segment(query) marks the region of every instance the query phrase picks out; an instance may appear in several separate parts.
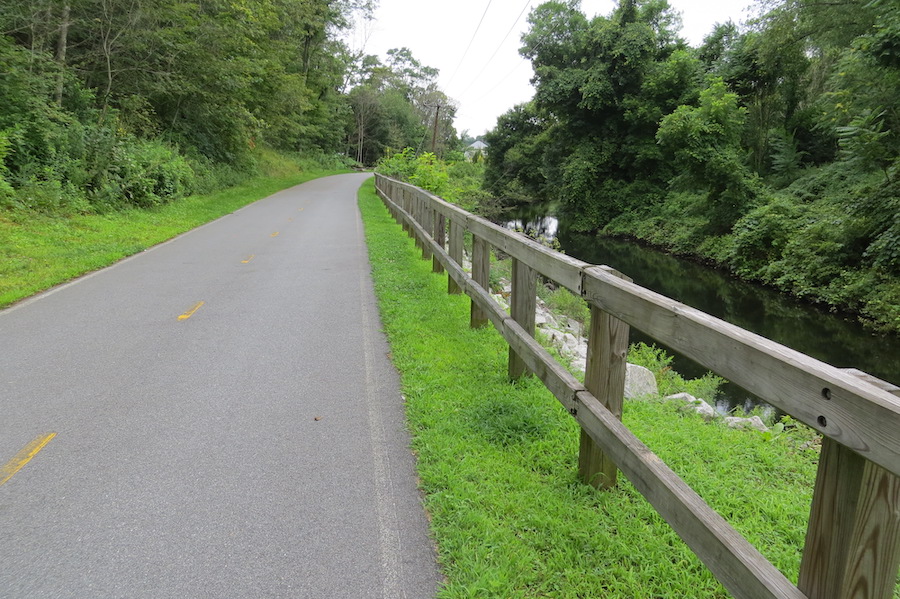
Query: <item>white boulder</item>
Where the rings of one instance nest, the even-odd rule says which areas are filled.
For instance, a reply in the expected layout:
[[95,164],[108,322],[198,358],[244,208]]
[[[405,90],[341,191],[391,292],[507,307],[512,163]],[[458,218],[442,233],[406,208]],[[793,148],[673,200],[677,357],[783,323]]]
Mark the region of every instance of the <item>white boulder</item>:
[[740,417],[726,417],[725,421],[728,427],[735,429],[744,429],[751,428],[763,432],[769,431],[759,416],[753,416],[748,418]]
[[651,371],[647,368],[628,363],[626,366],[625,397],[631,399],[648,396],[658,396],[658,389],[655,377]]
[[684,392],[668,396],[664,399],[675,401],[679,401],[684,402],[684,408],[689,409],[698,413],[707,421],[713,420],[717,414],[714,408],[704,400],[695,397],[688,393]]

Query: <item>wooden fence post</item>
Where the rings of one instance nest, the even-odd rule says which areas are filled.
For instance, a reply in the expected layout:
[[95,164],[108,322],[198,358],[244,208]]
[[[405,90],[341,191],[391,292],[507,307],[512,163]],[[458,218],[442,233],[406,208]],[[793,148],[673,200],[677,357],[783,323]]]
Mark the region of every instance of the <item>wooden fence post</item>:
[[[489,290],[490,252],[490,246],[486,240],[477,236],[473,235],[472,276],[473,281],[482,286],[485,290]],[[487,325],[488,321],[487,315],[477,304],[474,299],[471,301],[470,324],[470,328],[479,328]]]
[[[414,220],[418,225],[423,226],[424,219],[423,214],[425,210],[424,202],[417,191],[414,198],[415,205],[414,210]],[[414,230],[416,240],[416,244],[422,252],[424,260],[425,254],[425,244],[424,240],[418,232],[418,229]]]
[[[536,292],[536,283],[537,279],[535,271],[526,264],[515,258],[512,258],[512,274],[510,304],[512,318],[530,335],[534,338],[535,326]],[[524,362],[510,346],[508,365],[508,375],[511,380],[517,379],[527,373],[527,368]]]
[[[449,225],[449,248],[448,252],[451,258],[462,267],[463,262],[464,248],[464,229],[459,223],[451,219]],[[448,294],[461,294],[462,290],[452,277],[448,277]]]
[[[627,354],[630,328],[628,324],[591,305],[591,323],[588,335],[588,347],[585,378],[585,387],[595,397],[617,418],[621,421],[627,365]],[[607,489],[616,486],[617,468],[614,462],[600,450],[588,434],[583,429],[580,435],[579,458],[579,479],[597,488]],[[608,272],[631,283],[631,279],[609,268]]]
[[412,225],[416,218],[417,204],[414,191],[408,189],[406,198],[407,206],[407,210],[411,218],[410,223],[410,236],[415,239],[415,231]]
[[[867,460],[834,440],[824,437],[822,443],[810,517],[797,586],[811,599],[889,599],[893,596],[900,560],[900,478]],[[896,387],[876,379],[876,384],[900,396]],[[827,390],[823,390],[824,402],[828,396]]]
[[400,203],[398,189],[397,185],[392,182],[389,185],[389,197],[392,202],[392,211],[394,218],[397,222],[402,224],[402,219],[398,210],[398,207]]
[[[411,214],[409,207],[408,194],[407,190],[405,188],[401,187],[399,191],[399,205],[407,214]],[[408,236],[412,236],[410,223],[408,221],[406,217],[404,217],[402,223],[402,227]]]
[[[422,197],[422,210],[420,224],[426,235],[433,238],[434,236],[434,211],[431,206],[431,202],[427,197]],[[430,244],[426,238],[422,238],[422,260],[431,260],[433,256]]]
[[406,209],[408,214],[410,215],[410,222],[408,223],[407,234],[415,241],[416,239],[415,230],[412,223],[415,219],[416,211],[416,206],[415,197],[412,191],[407,189],[405,196]]
[[[444,215],[435,210],[433,213],[433,237],[438,245],[442,248],[445,248],[446,234],[446,220]],[[444,268],[437,257],[438,256],[433,256],[432,272],[437,273],[444,273]]]
[[396,207],[396,203],[398,202],[396,185],[392,182],[387,183],[386,191],[387,199],[390,200],[387,204],[395,221],[402,224],[402,221]]

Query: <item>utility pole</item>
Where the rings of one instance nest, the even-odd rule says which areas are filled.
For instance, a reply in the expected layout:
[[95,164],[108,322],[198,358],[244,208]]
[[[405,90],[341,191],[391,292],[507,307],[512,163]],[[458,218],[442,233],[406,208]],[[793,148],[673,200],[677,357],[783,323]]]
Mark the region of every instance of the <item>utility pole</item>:
[[438,121],[440,110],[444,105],[436,104],[438,105],[428,105],[428,106],[436,109],[433,127],[433,133],[431,145],[431,149],[432,153],[436,153],[435,149],[436,147],[436,139],[437,135]]

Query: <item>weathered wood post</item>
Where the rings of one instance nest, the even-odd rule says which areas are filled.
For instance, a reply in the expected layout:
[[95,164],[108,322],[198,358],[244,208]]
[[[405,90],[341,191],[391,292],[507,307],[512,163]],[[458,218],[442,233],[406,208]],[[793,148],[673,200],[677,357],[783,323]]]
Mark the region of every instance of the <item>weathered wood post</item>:
[[[825,437],[822,443],[810,517],[797,586],[811,599],[889,599],[893,596],[900,560],[900,477],[867,460],[836,441]],[[900,397],[900,389],[857,371],[859,375]],[[830,400],[830,390],[822,389],[823,401]]]
[[[472,275],[472,279],[484,289],[489,291],[490,253],[490,247],[487,241],[473,234]],[[471,302],[470,323],[470,328],[479,328],[487,325],[488,321],[487,315],[478,305],[473,298]]]
[[416,206],[414,193],[410,188],[406,188],[404,197],[406,206],[406,210],[409,215],[410,221],[408,224],[407,233],[415,242],[416,238],[415,230],[412,223],[415,218],[415,212]]
[[[407,189],[404,187],[400,187],[398,201],[399,206],[408,214],[410,214],[409,206],[408,193]],[[402,222],[402,227],[408,236],[412,236],[410,224],[407,219],[407,217],[403,217]]]
[[386,197],[385,200],[385,204],[388,208],[392,216],[396,222],[401,223],[402,222],[396,209],[395,205],[397,201],[397,192],[395,184],[393,181],[387,181],[382,179],[383,190]]
[[389,192],[388,197],[391,201],[392,211],[394,218],[398,223],[402,224],[402,220],[398,210],[399,200],[398,198],[399,194],[398,185],[393,181],[389,183]]
[[[418,225],[422,226],[424,221],[423,214],[425,210],[424,202],[420,195],[420,193],[417,189],[414,193],[414,220]],[[424,259],[425,249],[425,244],[424,240],[418,232],[418,229],[414,229],[415,234],[416,244],[422,252]]]
[[[464,236],[465,230],[455,219],[451,218],[449,225],[449,248],[448,252],[451,258],[462,267],[463,262],[464,248]],[[452,277],[448,277],[448,294],[461,294],[462,290]]]
[[[588,347],[585,378],[585,388],[621,421],[627,364],[627,353],[630,328],[628,324],[591,305],[591,322],[588,334]],[[588,434],[583,429],[580,435],[579,458],[579,479],[597,488],[609,489],[615,486],[617,477],[617,468],[614,462],[600,450]],[[610,274],[631,282],[630,278],[608,267],[595,267],[603,270]]]
[[[433,237],[435,241],[441,248],[445,248],[446,238],[446,219],[444,215],[433,209]],[[444,273],[444,268],[437,257],[438,256],[433,256],[432,272],[437,273]]]
[[[527,333],[533,337],[535,332],[536,288],[537,277],[535,271],[526,264],[515,258],[512,258],[512,273],[510,302],[511,316]],[[510,346],[508,364],[508,375],[511,380],[516,380],[527,373],[527,367],[521,358]]]
[[379,195],[383,203],[388,210],[392,217],[395,217],[393,210],[388,200],[392,197],[391,190],[391,183],[379,178],[379,177],[376,173],[376,194],[379,189],[383,193]]
[[[422,207],[421,218],[419,222],[426,235],[434,239],[434,211],[431,205],[431,199],[424,195],[421,196]],[[431,260],[433,256],[431,246],[426,237],[422,241],[422,260]]]
[[412,191],[408,188],[404,188],[404,199],[403,206],[409,217],[408,229],[407,230],[409,236],[414,238],[412,223],[415,213],[415,205]]

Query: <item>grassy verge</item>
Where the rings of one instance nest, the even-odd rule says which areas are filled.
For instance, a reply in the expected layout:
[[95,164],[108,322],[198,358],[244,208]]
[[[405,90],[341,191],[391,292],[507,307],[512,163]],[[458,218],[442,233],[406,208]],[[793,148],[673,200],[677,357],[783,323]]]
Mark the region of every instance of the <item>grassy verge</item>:
[[[511,385],[506,379],[507,346],[493,329],[469,330],[467,297],[446,295],[446,276],[436,275],[381,205],[368,182],[361,192],[360,200],[383,324],[391,344],[394,362],[401,373],[421,482],[447,582],[440,595],[444,598],[499,597],[584,597],[639,598],[677,596],[715,598],[729,595],[627,480],[610,492],[599,492],[576,482],[577,425],[537,380],[527,379]],[[789,577],[796,581],[815,471],[816,451],[805,448],[808,435],[799,431],[765,435],[704,423],[697,414],[680,412],[675,405],[661,401],[627,402],[624,422]]]
[[101,214],[58,215],[22,210],[0,212],[0,308],[40,291],[115,262],[288,187],[319,177],[346,171],[307,171],[300,173],[283,174],[279,177],[257,177],[237,186],[211,194],[193,196],[153,209],[132,209]]

